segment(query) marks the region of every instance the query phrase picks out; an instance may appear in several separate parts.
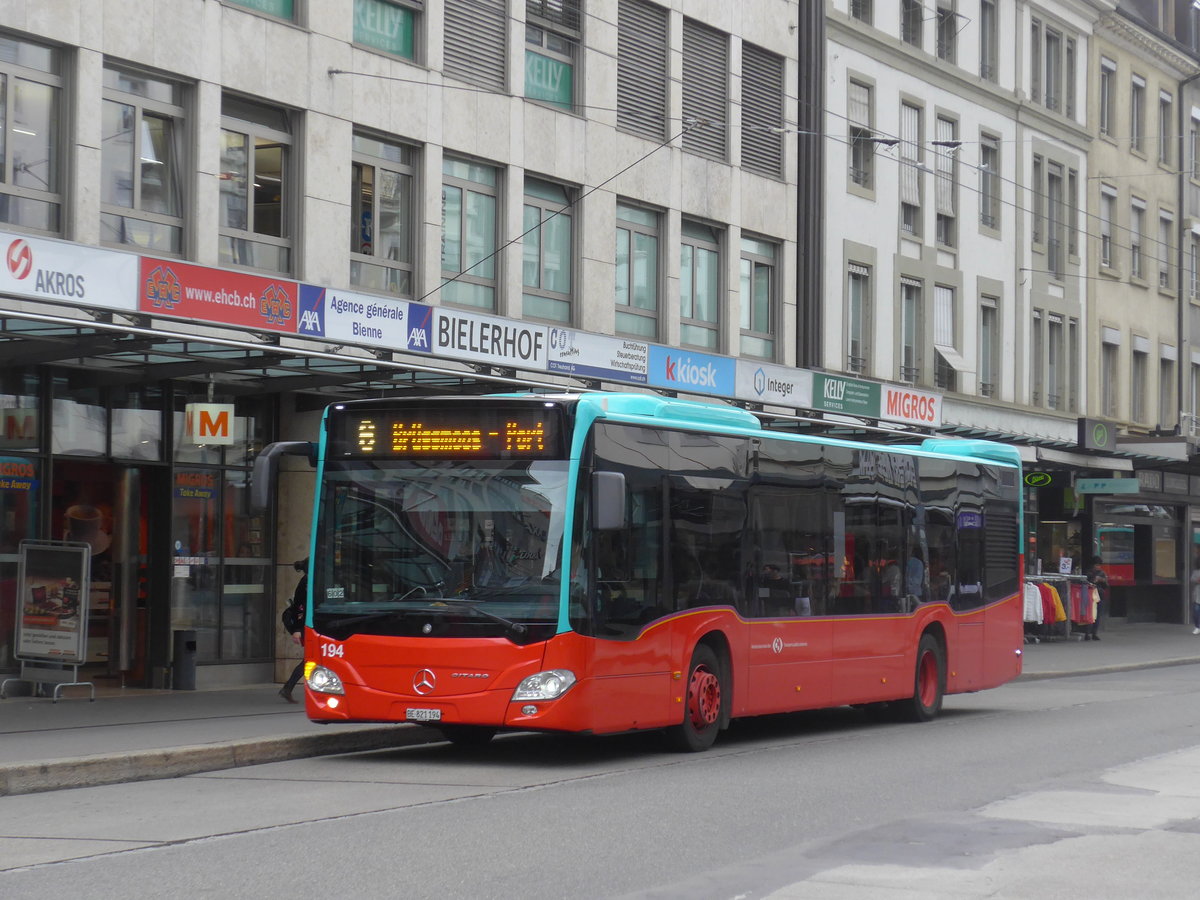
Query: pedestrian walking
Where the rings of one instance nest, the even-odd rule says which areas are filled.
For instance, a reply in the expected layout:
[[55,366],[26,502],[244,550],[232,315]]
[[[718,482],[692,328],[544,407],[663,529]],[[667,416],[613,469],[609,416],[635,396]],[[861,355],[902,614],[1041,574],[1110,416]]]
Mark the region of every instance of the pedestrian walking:
[[1102,558],[1096,555],[1091,561],[1090,567],[1086,575],[1088,581],[1095,587],[1099,600],[1097,604],[1093,622],[1084,628],[1084,640],[1100,640],[1098,633],[1101,612],[1106,606],[1108,599],[1109,587],[1107,575],[1102,567]]
[[[306,608],[308,558],[294,562],[294,568],[302,574],[295,588],[291,602],[281,615],[281,621],[295,643],[302,647]],[[293,696],[293,691],[303,675],[304,661],[302,657],[279,692],[280,696],[289,703],[298,702]]]

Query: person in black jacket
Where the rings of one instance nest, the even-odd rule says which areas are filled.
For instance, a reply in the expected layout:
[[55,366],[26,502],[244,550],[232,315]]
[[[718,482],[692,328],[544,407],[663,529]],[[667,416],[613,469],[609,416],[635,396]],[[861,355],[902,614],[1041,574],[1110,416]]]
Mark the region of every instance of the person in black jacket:
[[[301,573],[301,577],[295,588],[291,602],[282,614],[281,619],[285,629],[290,633],[294,642],[302,647],[306,607],[308,558],[294,562],[294,568]],[[293,696],[293,691],[303,675],[304,661],[302,657],[279,692],[280,696],[289,703],[298,702]]]
[[1098,633],[1101,610],[1105,608],[1108,601],[1109,589],[1108,576],[1102,567],[1102,560],[1100,556],[1095,556],[1091,561],[1091,565],[1086,575],[1089,582],[1096,588],[1099,599],[1094,620],[1091,624],[1084,627],[1084,640],[1100,641]]

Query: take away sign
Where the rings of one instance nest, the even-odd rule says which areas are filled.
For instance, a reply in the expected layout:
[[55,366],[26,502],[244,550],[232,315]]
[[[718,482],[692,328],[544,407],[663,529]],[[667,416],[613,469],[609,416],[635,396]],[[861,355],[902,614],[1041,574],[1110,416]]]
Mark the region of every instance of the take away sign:
[[185,442],[194,445],[230,445],[234,444],[234,405],[218,403],[188,403],[185,407],[185,423],[184,438]]

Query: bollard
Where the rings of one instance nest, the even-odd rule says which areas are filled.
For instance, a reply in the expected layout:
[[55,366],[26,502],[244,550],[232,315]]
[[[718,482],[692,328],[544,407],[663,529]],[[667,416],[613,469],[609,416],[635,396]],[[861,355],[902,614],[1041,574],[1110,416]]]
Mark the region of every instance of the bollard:
[[195,630],[176,630],[173,634],[172,688],[176,690],[196,690],[196,673],[197,639]]

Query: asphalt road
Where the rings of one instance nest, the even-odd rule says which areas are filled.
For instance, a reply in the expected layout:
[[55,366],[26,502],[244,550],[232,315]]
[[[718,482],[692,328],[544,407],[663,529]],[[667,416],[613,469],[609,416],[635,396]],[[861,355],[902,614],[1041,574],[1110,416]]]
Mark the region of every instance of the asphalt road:
[[663,753],[652,734],[592,740],[515,734],[474,752],[439,744],[270,764],[176,779],[0,798],[0,896],[26,898],[249,897],[559,898],[568,897],[743,898],[976,897],[1192,897],[1200,848],[1200,665],[1020,683],[982,694],[949,698],[943,716],[929,725],[875,724],[849,708],[738,723],[706,754]]

